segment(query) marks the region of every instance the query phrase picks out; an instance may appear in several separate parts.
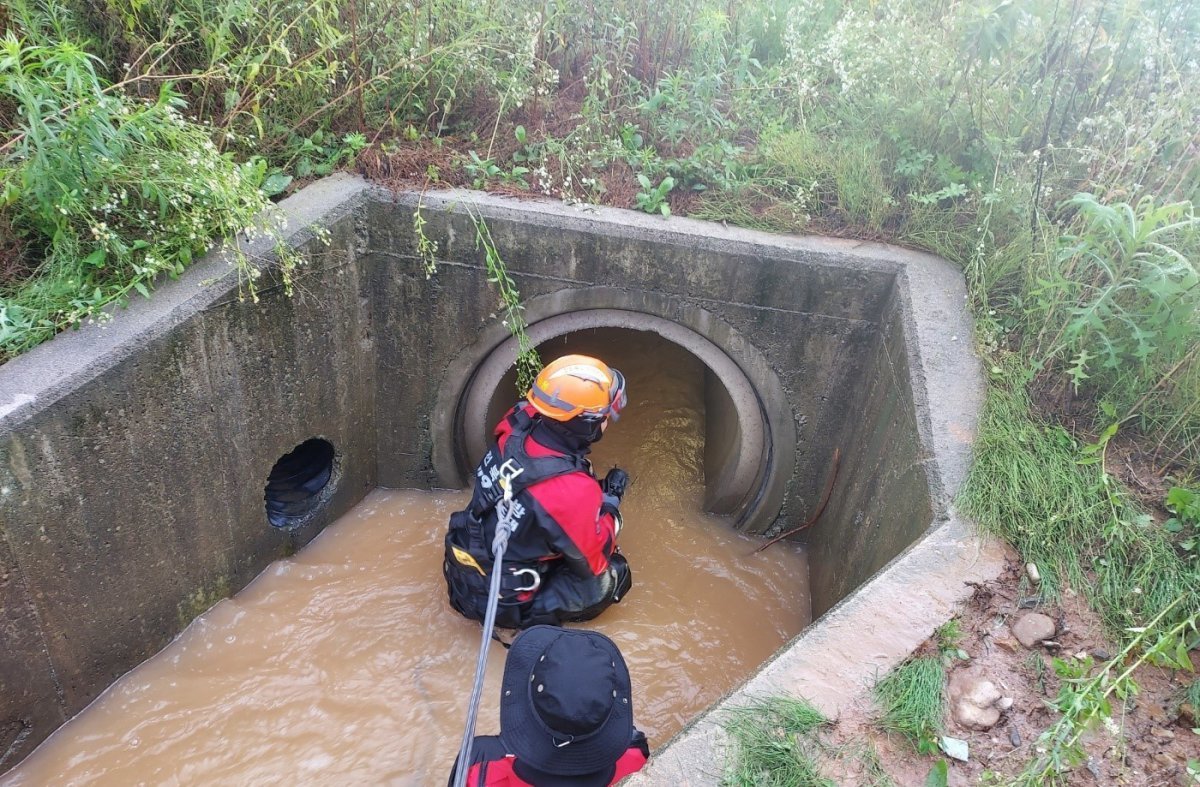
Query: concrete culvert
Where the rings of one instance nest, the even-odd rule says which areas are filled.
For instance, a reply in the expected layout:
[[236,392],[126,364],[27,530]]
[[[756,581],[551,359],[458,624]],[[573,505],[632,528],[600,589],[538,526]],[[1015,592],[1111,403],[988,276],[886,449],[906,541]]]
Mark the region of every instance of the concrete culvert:
[[313,438],[303,442],[281,457],[272,468],[264,492],[265,504],[268,521],[274,528],[289,529],[302,526],[330,496],[329,489],[334,476],[336,454],[334,447],[328,440]]
[[[790,530],[812,517],[831,478],[837,482],[824,515],[801,535],[809,568],[813,624],[775,655],[747,655],[745,683],[723,705],[770,693],[803,694],[829,713],[910,652],[976,583],[999,571],[998,554],[981,546],[952,504],[966,471],[983,389],[960,275],[942,259],[876,244],[768,235],[681,219],[454,192],[397,195],[343,175],[318,182],[285,201],[289,243],[313,260],[303,298],[264,287],[262,305],[239,302],[237,275],[215,254],[103,325],[69,332],[6,364],[0,374],[0,677],[17,691],[0,691],[0,772],[9,767],[123,674],[158,651],[213,600],[243,588],[274,560],[301,547],[370,494],[363,517],[377,517],[374,542],[355,559],[428,572],[405,596],[400,631],[425,621],[467,642],[479,632],[447,610],[439,570],[445,516],[463,504],[464,491],[446,492],[430,505],[378,488],[462,490],[499,411],[519,396],[509,375],[516,349],[476,242],[476,219],[482,217],[520,293],[530,336],[546,357],[581,349],[653,379],[668,356],[678,361],[678,383],[700,413],[670,466],[685,470],[695,507],[722,515],[709,530],[726,551],[749,555],[760,541],[745,535]],[[627,543],[636,589],[596,625],[651,627],[621,643],[631,659],[674,624],[689,628],[678,649],[703,669],[729,673],[729,627],[695,635],[712,617],[693,610],[693,588],[652,588],[651,579],[686,566],[707,588],[720,573],[709,546],[683,554],[668,511],[633,510],[653,486],[682,488],[657,457],[640,472],[623,440],[654,445],[667,413],[639,423],[637,377],[630,379],[632,406],[593,454],[598,468],[614,461],[635,471]],[[633,783],[678,784],[686,780],[670,768],[690,763],[719,771],[711,743],[722,738],[715,710],[686,729]],[[328,559],[306,549],[273,574],[324,575]],[[429,279],[411,217],[416,209],[440,259]],[[736,619],[758,628],[780,616],[760,603],[737,609]],[[809,601],[799,581],[787,580],[771,600],[798,599],[804,621]],[[452,659],[443,674],[413,678],[423,689],[461,678],[461,663]],[[689,692],[655,674],[646,681],[675,698]],[[662,725],[668,736],[714,698]],[[782,543],[753,558],[767,561],[799,546]],[[645,664],[676,664],[679,655],[645,654]],[[242,639],[213,645],[249,653]],[[423,518],[412,513],[419,504],[438,508]],[[271,240],[246,250],[269,256]],[[378,548],[414,548],[405,557]],[[305,228],[321,225],[324,244]],[[338,772],[352,773],[339,751]]]

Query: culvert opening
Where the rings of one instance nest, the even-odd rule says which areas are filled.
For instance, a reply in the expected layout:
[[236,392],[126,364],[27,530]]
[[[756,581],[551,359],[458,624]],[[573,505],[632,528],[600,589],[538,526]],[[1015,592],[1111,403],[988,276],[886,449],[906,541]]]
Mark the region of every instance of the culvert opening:
[[[537,348],[544,362],[568,354],[583,354],[598,358],[625,374],[629,401],[619,421],[610,425],[602,439],[593,445],[590,457],[599,477],[609,468],[617,464],[630,472],[641,496],[661,501],[662,507],[700,512],[705,502],[709,423],[711,417],[729,416],[726,412],[709,413],[710,388],[715,384],[705,365],[694,354],[654,333],[623,328],[596,328],[576,331],[541,342]],[[503,375],[487,406],[487,422],[494,424],[522,397],[518,396],[515,367]]]
[[334,474],[336,453],[331,441],[319,438],[311,438],[301,443],[284,455],[274,464],[268,478],[264,494],[268,522],[273,528],[292,529],[301,526],[311,518],[328,498]]
[[[680,324],[650,314],[617,309],[595,309],[559,313],[530,325],[528,333],[545,360],[567,353],[580,352],[602,358],[623,371],[621,363],[624,358],[649,358],[648,375],[662,375],[653,362],[654,356],[680,352],[692,362],[679,372],[687,376],[663,385],[692,385],[705,415],[700,427],[701,458],[693,477],[700,482],[704,511],[728,517],[735,527],[753,532],[765,530],[777,515],[794,457],[789,449],[776,456],[772,446],[794,444],[793,424],[781,414],[785,409],[776,378],[768,372],[762,376],[775,386],[752,380],[732,357],[705,337]],[[481,356],[458,398],[453,443],[458,476],[469,479],[475,461],[491,439],[491,428],[516,398],[513,341],[503,343]],[[644,401],[654,405],[653,395]]]

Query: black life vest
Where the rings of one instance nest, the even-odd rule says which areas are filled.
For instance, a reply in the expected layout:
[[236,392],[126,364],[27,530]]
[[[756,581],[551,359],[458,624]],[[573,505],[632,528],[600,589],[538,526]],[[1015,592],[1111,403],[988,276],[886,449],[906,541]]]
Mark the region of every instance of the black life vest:
[[[499,481],[502,467],[508,462],[523,471],[511,480],[514,504],[515,532],[530,525],[534,517],[529,499],[521,499],[523,491],[541,481],[579,471],[591,473],[587,459],[581,455],[530,456],[524,445],[536,423],[523,406],[518,405],[506,417],[510,432],[502,449],[497,445],[491,446],[477,467],[472,499],[466,510],[451,514],[449,530],[445,539],[444,573],[451,605],[466,617],[482,621],[485,615],[489,580],[493,559],[491,542],[498,519],[496,507],[504,495]],[[540,621],[531,620],[527,613],[541,576],[548,566],[544,563],[523,564],[506,560],[503,564],[496,626],[504,628],[522,628]]]

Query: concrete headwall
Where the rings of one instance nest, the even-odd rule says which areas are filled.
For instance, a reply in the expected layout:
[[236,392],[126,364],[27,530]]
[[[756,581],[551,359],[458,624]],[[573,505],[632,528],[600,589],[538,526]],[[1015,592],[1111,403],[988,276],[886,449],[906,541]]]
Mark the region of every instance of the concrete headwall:
[[[817,613],[843,603],[845,597],[945,516],[965,465],[979,388],[967,344],[952,345],[938,335],[947,325],[966,325],[959,293],[962,280],[929,256],[863,243],[749,233],[690,220],[511,200],[471,192],[391,195],[351,177],[334,177],[310,186],[281,205],[290,217],[289,238],[308,260],[292,298],[265,287],[261,305],[238,302],[237,275],[215,254],[106,323],[69,333],[0,368],[0,769],[12,764],[113,680],[161,647],[194,616],[225,594],[239,590],[273,558],[298,547],[376,486],[429,487],[462,483],[464,423],[487,417],[464,406],[462,395],[480,363],[511,339],[488,281],[472,213],[485,221],[527,308],[532,330],[549,330],[565,312],[607,315],[613,327],[665,325],[662,335],[704,358],[713,378],[730,379],[731,368],[749,382],[710,391],[709,401],[758,410],[768,459],[755,503],[757,529],[801,523],[816,507],[840,447],[842,468],[829,510],[808,535]],[[336,449],[335,495],[303,529],[285,533],[268,525],[262,494],[273,464],[285,453],[313,436],[327,439]],[[413,212],[420,201],[428,239],[436,242],[437,273],[427,278],[413,229]],[[745,446],[727,417],[713,436],[713,446]],[[920,287],[936,288],[945,276],[957,282],[928,301],[912,303]],[[733,460],[709,454],[705,464],[742,473]],[[314,240],[311,225],[329,229],[329,244]]]
[[[904,333],[904,315],[894,292],[862,365],[862,373],[842,395],[848,417],[837,440],[842,455],[826,513],[802,536],[809,547],[810,583],[814,617],[818,617],[873,575],[926,531],[934,520],[926,464],[928,457],[919,438],[909,367],[909,354]],[[832,464],[825,471],[827,479],[835,472]]]
[[[583,211],[558,204],[513,202],[462,192],[425,194],[422,207],[427,237],[437,243],[438,273],[426,281],[412,226],[417,194],[372,202],[368,208],[378,341],[379,400],[394,402],[397,412],[433,413],[433,419],[392,424],[380,413],[380,482],[385,485],[460,484],[462,461],[428,463],[428,457],[454,446],[454,407],[471,371],[509,336],[497,313],[499,299],[487,281],[472,214],[483,217],[525,302],[532,333],[542,319],[579,309],[618,310],[661,318],[688,328],[719,347],[752,378],[776,377],[781,391],[763,406],[790,420],[789,475],[784,481],[781,521],[800,519],[814,506],[832,452],[850,416],[844,394],[858,385],[893,288],[896,263],[851,252],[851,243],[789,244],[760,233],[714,232],[714,225],[599,209]],[[774,522],[774,511],[757,529]]]
[[[65,334],[0,368],[0,708],[0,769],[11,765],[124,672],[159,650],[200,611],[245,585],[275,558],[297,549],[375,486],[375,397],[369,302],[363,289],[354,213],[362,188],[346,181],[320,184],[301,204],[289,204],[291,237],[308,259],[293,299],[265,284],[260,305],[239,302],[237,280],[226,258],[212,257],[104,324]],[[283,454],[310,437],[327,438],[338,452],[337,491],[323,515],[300,531],[284,532],[268,526],[264,508],[264,487],[272,466]],[[315,222],[330,230],[329,246],[312,240],[306,229]]]

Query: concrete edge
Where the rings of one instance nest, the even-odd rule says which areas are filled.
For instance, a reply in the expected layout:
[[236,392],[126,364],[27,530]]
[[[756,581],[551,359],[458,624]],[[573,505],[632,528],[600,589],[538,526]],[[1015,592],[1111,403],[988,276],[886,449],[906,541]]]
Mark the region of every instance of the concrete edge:
[[862,702],[877,678],[896,666],[945,622],[974,591],[970,584],[991,581],[1003,571],[1010,550],[1000,542],[978,538],[973,524],[951,511],[946,521],[780,650],[755,676],[714,705],[655,752],[647,766],[624,784],[629,785],[718,785],[726,763],[728,740],[721,719],[732,709],[766,696],[786,696],[808,700],[830,718],[837,718],[842,711]]
[[[229,297],[238,287],[238,275],[229,253],[217,249],[205,255],[177,278],[158,281],[150,299],[134,297],[126,308],[110,307],[104,311],[111,317],[67,331],[0,366],[0,435],[11,431],[34,414],[50,406],[79,385],[140,350],[144,343]],[[370,187],[361,177],[340,174],[313,183],[275,206],[286,218],[281,238],[294,248],[315,237],[314,225],[327,226],[353,213],[366,198]],[[274,241],[262,236],[241,247],[247,255],[269,261],[274,259]]]
[[974,322],[966,306],[968,294],[962,272],[946,260],[929,255],[906,260],[904,269],[897,278],[897,294],[903,301],[902,314],[918,430],[922,442],[931,449],[931,455],[923,457],[929,481],[936,519],[945,516],[950,509],[968,471],[986,392],[981,363],[974,353]]
[[634,210],[584,204],[569,205],[559,200],[543,197],[516,198],[463,189],[450,189],[435,191],[396,191],[374,184],[375,199],[414,208],[419,204],[432,210],[472,210],[486,218],[512,219],[536,226],[561,227],[563,223],[585,219],[590,223],[604,226],[604,232],[661,243],[684,243],[688,246],[726,251],[731,244],[741,247],[740,251],[770,258],[789,258],[797,252],[826,256],[835,255],[844,258],[836,265],[810,260],[813,265],[843,269],[849,266],[893,275],[911,260],[940,258],[929,254],[880,243],[818,236],[775,234],[702,220],[676,216],[666,217],[642,213]]

